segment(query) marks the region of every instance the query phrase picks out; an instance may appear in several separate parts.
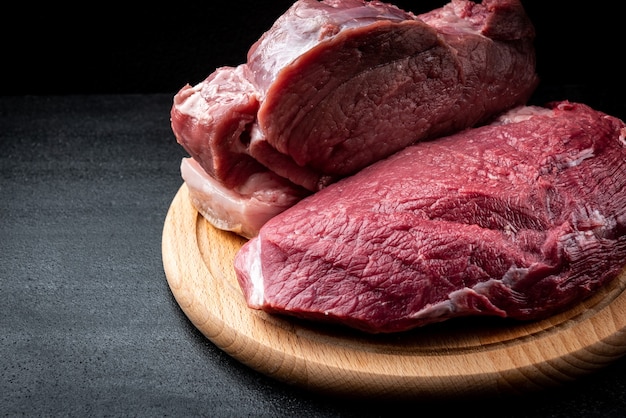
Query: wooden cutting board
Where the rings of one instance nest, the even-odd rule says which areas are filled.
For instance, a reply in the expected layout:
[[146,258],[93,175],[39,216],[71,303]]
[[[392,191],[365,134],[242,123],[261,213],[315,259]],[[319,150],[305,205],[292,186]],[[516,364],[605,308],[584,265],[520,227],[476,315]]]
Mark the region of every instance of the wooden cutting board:
[[246,240],[236,235],[213,228],[189,203],[187,186],[183,183],[168,211],[163,230],[162,251],[165,274],[174,297],[191,322],[215,345],[239,361],[270,377],[311,390],[345,396],[393,398],[426,398],[468,395],[479,393],[521,393],[559,385],[605,366],[626,353],[626,270],[612,283],[593,297],[571,310],[542,321],[527,323],[519,323],[481,318],[446,322],[396,335],[370,336],[358,332],[274,316],[248,308],[238,286],[232,265],[235,253]]

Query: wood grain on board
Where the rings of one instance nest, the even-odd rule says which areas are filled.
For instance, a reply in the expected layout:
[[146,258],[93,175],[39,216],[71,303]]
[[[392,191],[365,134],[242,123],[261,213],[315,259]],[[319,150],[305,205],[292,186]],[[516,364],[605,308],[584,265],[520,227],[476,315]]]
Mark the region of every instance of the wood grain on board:
[[163,229],[162,252],[165,274],[174,297],[187,317],[214,344],[234,358],[267,376],[307,389],[343,396],[394,398],[423,398],[468,395],[476,393],[522,393],[559,385],[605,366],[626,353],[626,271],[593,297],[568,311],[541,321],[524,323],[482,318],[454,320],[394,335],[366,335],[356,331],[271,315],[248,307],[238,286],[232,264],[235,254],[246,239],[214,228],[191,206],[187,186],[183,183],[170,206]]

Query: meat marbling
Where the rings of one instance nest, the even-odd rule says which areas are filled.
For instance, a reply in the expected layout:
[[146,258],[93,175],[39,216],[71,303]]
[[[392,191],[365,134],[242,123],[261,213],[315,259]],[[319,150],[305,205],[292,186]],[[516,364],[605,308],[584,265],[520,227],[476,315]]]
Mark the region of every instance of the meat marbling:
[[398,332],[456,317],[486,315],[525,320],[544,318],[583,300],[618,274],[626,262],[626,128],[622,121],[578,103],[563,101],[544,107],[521,107],[504,114],[492,124],[412,146],[314,194],[265,223],[257,237],[249,240],[235,257],[235,270],[248,306],[270,312],[338,323],[372,333]]
[[[199,211],[219,228],[234,230],[247,237],[256,235],[258,226],[301,198],[361,169],[417,141],[450,133],[485,122],[504,110],[525,103],[536,87],[534,29],[518,0],[485,0],[480,4],[465,0],[453,0],[443,7],[418,16],[383,2],[355,0],[297,0],[249,50],[247,62],[236,67],[220,67],[200,84],[184,86],[175,97],[171,112],[172,129],[178,141],[198,164],[182,173],[195,197],[193,202]],[[226,189],[241,208],[253,200],[251,194],[270,197],[263,212],[241,211],[232,216],[223,210],[222,195]],[[278,191],[270,191],[278,183]],[[271,180],[264,184],[259,178]]]

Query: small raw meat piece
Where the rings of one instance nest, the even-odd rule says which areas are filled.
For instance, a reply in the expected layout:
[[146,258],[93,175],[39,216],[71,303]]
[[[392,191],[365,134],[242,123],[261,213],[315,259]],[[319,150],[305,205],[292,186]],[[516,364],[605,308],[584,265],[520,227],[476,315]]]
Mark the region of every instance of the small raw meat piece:
[[622,121],[581,104],[561,102],[544,107],[524,107],[508,112],[492,124],[412,146],[306,198],[266,223],[257,237],[247,242],[236,256],[235,268],[246,302],[253,308],[316,320],[339,323],[373,333],[397,332],[456,317],[484,315],[526,320],[544,318],[579,303],[616,276],[626,265],[626,128]]
[[[239,184],[235,189],[230,189],[206,174],[195,160],[191,158],[183,158],[181,165],[181,174],[188,188],[192,204],[203,217],[219,229],[231,231],[247,238],[255,236],[260,228],[266,221],[294,204],[305,196],[306,192],[302,189],[295,188],[286,180],[269,171],[261,171],[250,176],[245,183]],[[207,194],[212,197],[209,203],[206,198]]]
[[[178,141],[198,164],[198,169],[234,193],[252,176],[269,171],[288,180],[281,187],[291,186],[298,195],[302,189],[312,193],[417,141],[451,133],[486,122],[503,111],[526,102],[536,87],[534,29],[518,0],[485,0],[479,4],[465,0],[455,0],[440,9],[418,16],[383,2],[354,0],[297,0],[249,50],[247,62],[236,67],[221,67],[196,86],[186,85],[176,94],[171,111],[172,129]],[[209,192],[195,195],[205,209],[214,206],[213,187],[205,187]],[[226,219],[215,219],[218,227],[239,223],[220,210],[212,210]],[[277,206],[272,213],[280,212],[285,207]],[[242,196],[242,206],[249,200]]]

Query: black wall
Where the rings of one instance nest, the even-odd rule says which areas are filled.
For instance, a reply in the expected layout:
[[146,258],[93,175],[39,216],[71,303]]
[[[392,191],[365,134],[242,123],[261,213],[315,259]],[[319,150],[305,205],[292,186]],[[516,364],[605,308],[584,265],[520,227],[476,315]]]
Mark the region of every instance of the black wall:
[[[11,24],[2,24],[3,53],[0,95],[33,94],[148,93],[174,93],[186,83],[195,84],[203,79],[218,66],[239,64],[244,61],[248,48],[293,1],[286,0],[268,2],[252,1],[175,1],[154,3],[147,9],[138,9],[135,4],[89,3],[67,6],[49,2],[36,6],[25,3],[19,4],[3,18]],[[561,0],[521,0],[537,29],[536,42],[539,74],[542,80],[541,97],[550,99],[551,86],[556,85],[561,91],[572,86],[571,93],[576,100],[580,94],[602,103],[606,96],[613,98],[624,93],[622,58],[624,54],[624,31],[617,5],[606,0],[583,3]],[[443,5],[446,0],[397,0],[395,5],[419,13]]]

